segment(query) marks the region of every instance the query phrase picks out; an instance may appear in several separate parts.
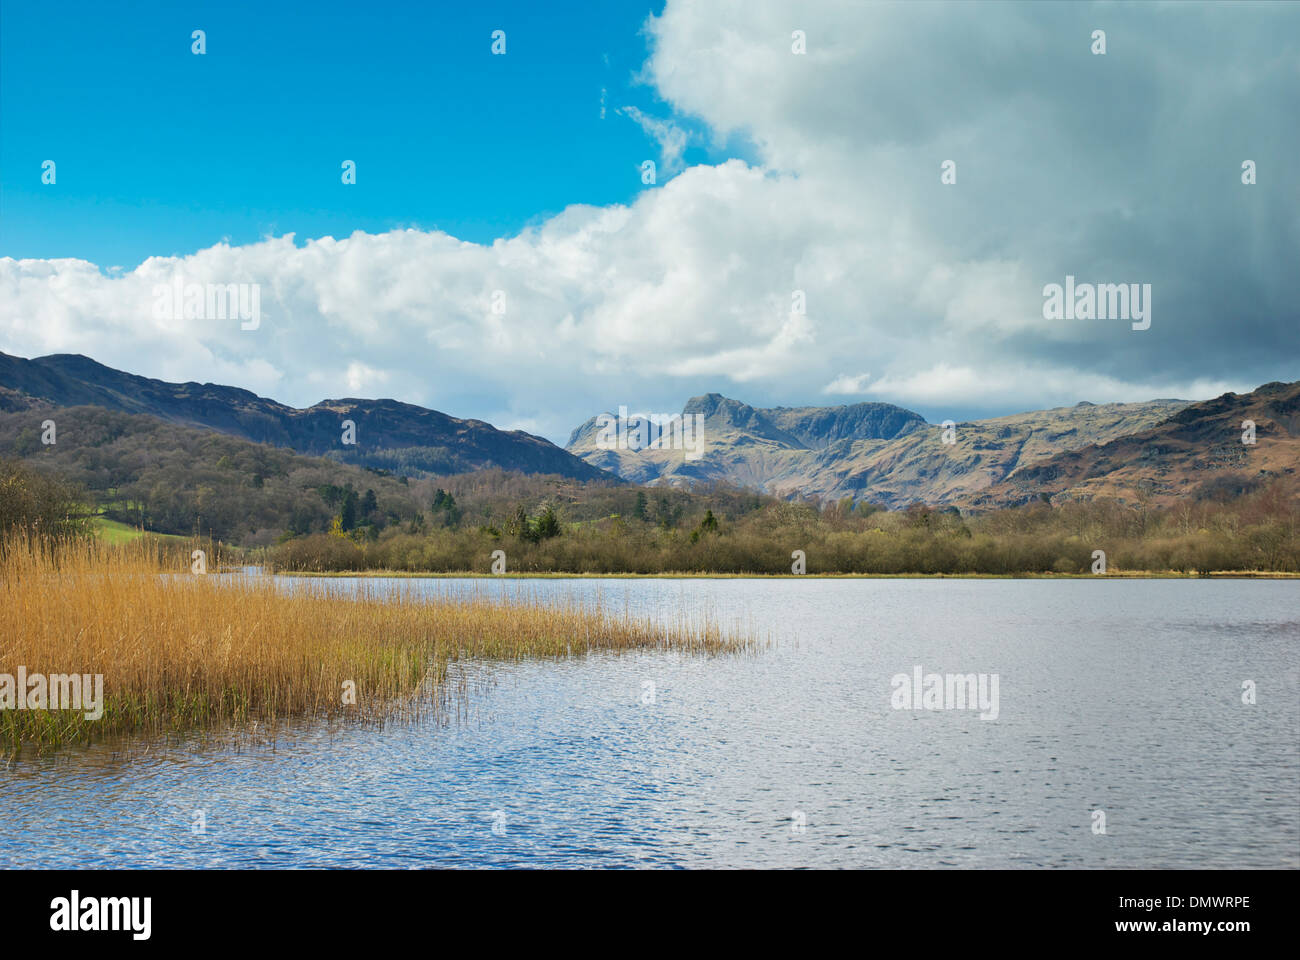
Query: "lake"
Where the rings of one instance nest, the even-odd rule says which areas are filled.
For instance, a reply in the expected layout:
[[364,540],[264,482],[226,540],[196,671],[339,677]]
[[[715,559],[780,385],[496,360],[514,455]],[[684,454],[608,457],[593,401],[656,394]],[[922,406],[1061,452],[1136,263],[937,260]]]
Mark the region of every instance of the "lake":
[[[1300,867],[1300,582],[1263,580],[611,579],[401,580],[402,589],[573,598],[664,620],[706,612],[723,625],[741,624],[770,642],[755,652],[709,657],[665,653],[603,654],[555,661],[452,665],[453,710],[441,721],[374,726],[299,724],[266,747],[167,744],[125,756],[108,743],[0,769],[0,867],[932,867]],[[954,700],[944,681],[933,693],[953,709],[895,708],[919,666],[918,690],[931,674],[975,675],[996,698],[996,720]],[[340,578],[330,588],[354,591],[360,581]],[[1242,703],[1245,683],[1253,684],[1255,703]]]

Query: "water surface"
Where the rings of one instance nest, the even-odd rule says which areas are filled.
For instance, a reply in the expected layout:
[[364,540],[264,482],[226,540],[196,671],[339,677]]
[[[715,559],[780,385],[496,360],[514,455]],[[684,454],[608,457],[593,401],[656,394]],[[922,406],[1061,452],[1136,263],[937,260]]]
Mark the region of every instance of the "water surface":
[[[438,866],[829,867],[1300,867],[1300,585],[1282,580],[687,580],[366,580],[369,588],[573,598],[664,620],[707,612],[719,623],[744,625],[772,641],[755,653],[709,657],[655,652],[455,667],[457,711],[443,722],[368,727],[300,725],[268,749],[163,744],[141,757],[104,744],[0,769],[0,867],[434,867]],[[971,710],[900,711],[891,707],[891,678],[918,665],[926,672],[999,675],[999,716],[990,722]],[[1255,681],[1257,703],[1241,703],[1245,680]],[[356,590],[361,580],[334,580],[329,589]],[[1105,834],[1093,832],[1097,810],[1105,812]],[[200,809],[206,832],[192,832]]]

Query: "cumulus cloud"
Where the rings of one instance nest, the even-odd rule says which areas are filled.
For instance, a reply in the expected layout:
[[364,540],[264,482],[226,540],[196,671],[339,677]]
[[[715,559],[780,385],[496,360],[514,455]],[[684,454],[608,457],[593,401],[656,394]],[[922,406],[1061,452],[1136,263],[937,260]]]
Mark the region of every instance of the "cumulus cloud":
[[857,375],[841,375],[822,388],[822,393],[832,395],[857,395],[866,393],[870,379],[870,373],[862,373]]
[[[1300,218],[1295,217],[1300,13],[1294,6],[765,3],[672,1],[646,25],[650,44],[644,75],[675,114],[663,120],[624,108],[660,145],[665,169],[683,162],[687,127],[751,144],[750,160],[688,167],[622,206],[574,206],[515,236],[475,245],[435,230],[299,239],[291,234],[107,272],[81,260],[0,260],[0,324],[5,350],[27,356],[68,350],[154,377],[230,382],[299,405],[366,390],[559,438],[595,411],[619,407],[673,410],[689,395],[718,390],[760,405],[810,403],[818,394],[861,394],[949,415],[1173,395],[1195,399],[1293,376],[1300,345]],[[1135,333],[1127,322],[1043,320],[1042,288],[1072,275],[1083,281],[1152,283],[1152,329]],[[257,331],[210,319],[155,320],[150,308],[153,288],[179,273],[190,283],[260,283],[262,322]],[[1105,22],[1108,55],[1090,55],[1090,31]],[[1240,184],[1240,162],[1257,161],[1259,185]],[[806,32],[807,54],[791,53],[793,30]],[[956,183],[941,183],[941,163],[954,161]]]
[[1079,401],[1100,397],[1102,402],[1133,402],[1154,399],[1177,399],[1189,397],[1214,397],[1231,390],[1239,392],[1253,388],[1232,380],[1205,378],[1177,381],[1145,381],[1138,383],[1066,368],[1029,367],[1013,363],[978,370],[970,366],[939,363],[932,367],[901,376],[883,377],[868,386],[864,392],[877,399],[938,410],[950,409],[954,417],[961,417],[961,409],[991,402],[1007,412],[1025,412],[1023,382],[1036,382],[1033,409],[1073,405]]

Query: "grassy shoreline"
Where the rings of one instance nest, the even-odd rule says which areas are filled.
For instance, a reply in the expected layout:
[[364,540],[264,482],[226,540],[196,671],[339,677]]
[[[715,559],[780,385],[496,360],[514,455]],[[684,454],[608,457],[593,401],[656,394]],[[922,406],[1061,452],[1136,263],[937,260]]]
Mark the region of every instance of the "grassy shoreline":
[[797,580],[824,579],[841,580],[876,579],[1055,580],[1180,579],[1224,579],[1289,580],[1300,579],[1300,573],[1265,571],[1211,571],[1205,574],[1174,571],[1116,571],[1101,575],[1047,572],[1004,574],[962,573],[904,573],[890,574],[856,573],[777,574],[757,573],[666,572],[662,573],[546,572],[527,571],[492,574],[479,571],[417,571],[376,569],[353,571],[324,571],[268,570],[270,574],[289,577],[321,578],[440,579],[475,579],[490,580],[535,579],[716,579]]
[[[56,548],[12,540],[0,549],[0,740],[14,756],[28,745],[40,750],[107,737],[154,737],[207,730],[231,731],[298,718],[376,722],[437,711],[450,663],[463,660],[502,661],[560,658],[596,651],[671,650],[707,655],[748,650],[755,641],[706,621],[661,623],[575,603],[542,603],[530,598],[431,598],[408,591],[362,591],[343,597],[318,586],[287,591],[270,578],[197,575],[158,545],[142,540],[115,549],[93,542]],[[99,677],[102,681],[98,712],[55,702],[51,694],[59,677]],[[30,684],[39,675],[39,699]]]

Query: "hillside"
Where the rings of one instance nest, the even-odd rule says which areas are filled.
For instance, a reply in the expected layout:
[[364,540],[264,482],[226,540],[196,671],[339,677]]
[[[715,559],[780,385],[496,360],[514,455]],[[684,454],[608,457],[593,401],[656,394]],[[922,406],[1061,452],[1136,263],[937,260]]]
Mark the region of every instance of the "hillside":
[[589,420],[572,433],[567,450],[632,482],[687,486],[698,480],[729,482],[783,497],[866,500],[893,508],[917,501],[934,505],[963,502],[979,492],[1061,452],[1101,443],[1153,426],[1187,406],[1184,400],[1157,400],[1141,403],[1097,405],[1085,402],[1074,406],[957,424],[955,444],[943,444],[941,426],[928,424],[920,415],[888,403],[862,403],[844,406],[760,409],[714,394],[689,400],[682,413],[704,415],[704,449],[699,459],[688,459],[680,449],[600,450],[597,417]]
[[[204,428],[314,456],[328,455],[345,462],[383,468],[410,475],[441,474],[489,468],[599,480],[601,471],[542,438],[519,431],[502,431],[481,420],[459,419],[440,412],[393,400],[331,399],[300,410],[238,388],[208,383],[169,383],[114,370],[82,355],[60,354],[29,360],[0,353],[0,410],[14,411],[43,406],[61,407],[91,405],[127,413],[145,414],[184,426]],[[355,445],[342,444],[344,420],[355,423]]]
[[[322,457],[311,457],[206,429],[183,426],[143,414],[130,414],[95,406],[0,412],[0,463],[15,457],[42,476],[66,481],[87,495],[89,512],[101,511],[104,522],[166,534],[199,534],[242,546],[265,546],[286,538],[342,532],[363,543],[401,531],[419,535],[459,527],[471,534],[481,526],[506,527],[521,505],[534,513],[547,503],[561,511],[566,522],[585,524],[622,514],[643,516],[669,529],[711,508],[730,517],[757,509],[768,501],[744,490],[714,490],[707,497],[675,490],[641,491],[606,474],[595,480],[487,469],[430,478],[410,478]],[[52,446],[41,443],[40,418],[55,420],[58,440]],[[438,497],[442,487],[454,492],[454,498]],[[7,505],[0,497],[0,516]]]
[[[1043,494],[1056,500],[1114,499],[1122,503],[1151,503],[1167,506],[1183,500],[1228,499],[1254,491],[1274,478],[1294,476],[1300,466],[1300,383],[1273,382],[1244,395],[1228,393],[1209,401],[1191,404],[1167,420],[1103,443],[1051,456],[970,498],[968,505],[979,508],[1016,505]],[[1255,422],[1255,444],[1242,443],[1243,421]]]
[[39,424],[28,411],[0,413],[0,456],[18,456],[45,475],[61,478],[85,490],[107,519],[159,533],[209,535],[229,543],[266,544],[286,531],[303,533],[328,531],[341,503],[326,501],[332,489],[352,488],[359,497],[369,490],[376,492],[376,517],[358,517],[358,522],[386,526],[413,519],[428,498],[423,485],[353,465],[303,455],[205,429],[185,427],[146,415],[125,413],[96,406],[41,409],[40,416],[55,420],[58,440],[52,445],[41,444]]

